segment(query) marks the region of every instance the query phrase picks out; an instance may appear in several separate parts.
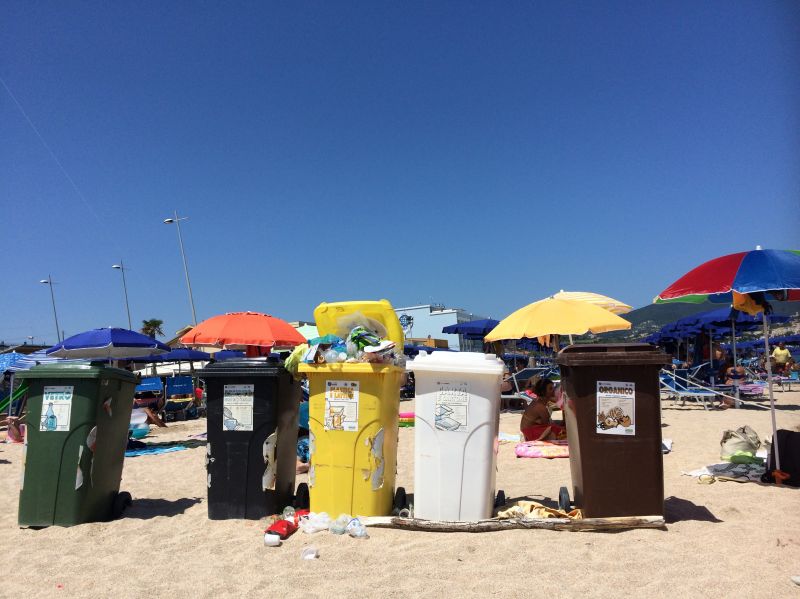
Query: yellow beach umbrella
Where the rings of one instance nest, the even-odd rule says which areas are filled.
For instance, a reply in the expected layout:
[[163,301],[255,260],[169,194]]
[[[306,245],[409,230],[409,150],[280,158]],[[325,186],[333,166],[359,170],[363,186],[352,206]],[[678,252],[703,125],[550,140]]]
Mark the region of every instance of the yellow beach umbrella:
[[595,333],[631,329],[631,323],[605,309],[587,302],[567,299],[558,299],[551,297],[530,304],[516,311],[504,319],[485,337],[485,341],[528,338],[537,338],[555,334],[568,335],[580,335],[589,332]]
[[626,304],[610,297],[592,292],[569,292],[562,290],[553,296],[556,299],[576,300],[590,303],[605,309],[613,313],[618,315],[627,313],[633,310],[632,306]]

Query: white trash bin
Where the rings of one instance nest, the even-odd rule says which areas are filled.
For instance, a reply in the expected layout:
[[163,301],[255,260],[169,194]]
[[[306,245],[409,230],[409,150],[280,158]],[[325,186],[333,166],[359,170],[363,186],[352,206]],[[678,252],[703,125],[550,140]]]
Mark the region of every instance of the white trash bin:
[[415,412],[415,456],[414,517],[432,520],[471,521],[493,517],[498,439],[501,377],[504,370],[503,362],[492,354],[464,352],[421,352],[407,367],[415,374],[416,399]]

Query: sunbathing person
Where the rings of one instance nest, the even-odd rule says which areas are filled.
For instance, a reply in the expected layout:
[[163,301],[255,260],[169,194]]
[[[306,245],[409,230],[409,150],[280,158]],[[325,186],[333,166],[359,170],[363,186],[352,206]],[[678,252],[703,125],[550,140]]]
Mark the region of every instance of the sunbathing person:
[[725,385],[737,386],[745,381],[746,377],[746,373],[744,367],[740,366],[735,366],[728,362],[728,367],[725,371]]
[[526,441],[555,439],[564,437],[565,431],[563,427],[553,424],[548,405],[556,402],[554,383],[548,379],[541,379],[537,381],[530,381],[525,392],[532,400],[530,404],[523,413],[520,424],[520,429]]

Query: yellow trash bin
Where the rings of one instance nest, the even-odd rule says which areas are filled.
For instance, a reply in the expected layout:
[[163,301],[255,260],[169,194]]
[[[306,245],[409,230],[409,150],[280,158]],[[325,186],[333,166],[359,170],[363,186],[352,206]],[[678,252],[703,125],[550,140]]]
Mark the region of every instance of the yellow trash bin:
[[[309,377],[310,466],[308,478],[310,509],[315,512],[327,512],[334,518],[341,513],[364,516],[390,515],[393,505],[397,450],[399,398],[404,369],[391,364],[350,363],[301,364],[299,370]],[[378,322],[386,328],[386,337],[397,344],[396,351],[402,352],[403,334],[399,321],[390,303],[386,300],[374,301],[326,303],[320,304],[314,314],[319,335],[346,333],[340,329],[340,319],[359,313]]]

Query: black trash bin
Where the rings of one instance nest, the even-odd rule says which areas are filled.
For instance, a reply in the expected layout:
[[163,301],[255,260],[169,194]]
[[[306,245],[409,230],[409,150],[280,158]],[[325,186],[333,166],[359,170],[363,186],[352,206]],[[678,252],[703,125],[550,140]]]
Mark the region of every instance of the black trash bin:
[[301,387],[278,361],[262,358],[253,358],[212,363],[198,374],[205,382],[207,409],[207,453],[208,515],[210,519],[258,519],[277,513],[293,502],[295,481],[298,411],[301,395]]
[[557,355],[557,362],[561,368],[564,409],[570,453],[570,464],[575,504],[581,508],[585,517],[647,516],[664,515],[664,494],[659,377],[660,369],[669,362],[668,356],[657,347],[646,344],[588,344],[568,346]]

